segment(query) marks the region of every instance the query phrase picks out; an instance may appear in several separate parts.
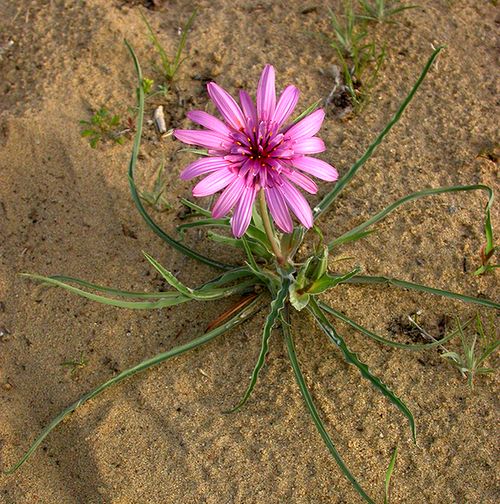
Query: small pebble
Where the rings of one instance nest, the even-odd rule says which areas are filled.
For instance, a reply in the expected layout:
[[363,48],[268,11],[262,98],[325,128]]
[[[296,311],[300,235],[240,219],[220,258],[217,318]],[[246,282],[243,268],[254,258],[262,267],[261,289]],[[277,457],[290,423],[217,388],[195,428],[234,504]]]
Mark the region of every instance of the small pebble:
[[8,391],[12,389],[12,385],[9,383],[7,382],[2,385],[3,390]]

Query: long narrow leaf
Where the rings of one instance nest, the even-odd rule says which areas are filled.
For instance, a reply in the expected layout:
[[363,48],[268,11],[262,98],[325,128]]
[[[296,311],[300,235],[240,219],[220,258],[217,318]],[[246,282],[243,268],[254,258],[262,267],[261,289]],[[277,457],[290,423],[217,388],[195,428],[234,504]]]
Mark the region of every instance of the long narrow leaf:
[[258,378],[259,373],[264,364],[266,356],[269,350],[269,342],[273,328],[280,315],[280,313],[284,307],[290,283],[289,279],[284,279],[282,284],[278,292],[272,301],[270,311],[266,319],[263,330],[261,348],[259,356],[251,377],[250,382],[244,395],[238,404],[228,412],[234,412],[240,409],[246,402],[250,396],[254,388]]
[[[161,291],[154,292],[126,291],[110,287],[100,285],[85,281],[81,279],[73,277],[61,275],[55,275],[48,277],[42,277],[44,282],[46,278],[65,283],[73,283],[89,289],[110,294],[116,296],[128,298],[159,299],[165,297],[169,298],[178,295],[174,293]],[[197,290],[212,289],[239,279],[252,276],[252,272],[247,268],[241,267],[227,272],[204,284],[197,288]],[[30,274],[21,274],[28,277]]]
[[166,52],[158,39],[155,34],[153,29],[148,21],[146,17],[140,9],[139,11],[141,16],[148,30],[152,44],[159,54],[165,74],[168,75],[171,73],[172,69],[171,63],[169,58]]
[[397,455],[397,445],[391,457],[386,473],[385,479],[384,492],[384,504],[389,504],[390,496],[390,483],[393,471],[394,471]]
[[[208,231],[208,237],[215,242],[219,243],[243,250],[244,250],[244,246],[241,240],[231,237],[221,235],[212,231]],[[271,255],[266,248],[264,244],[248,237],[247,239],[247,243],[251,250],[258,256],[266,259],[270,259]]]
[[489,246],[493,247],[493,234],[491,224],[490,210],[493,203],[494,194],[491,188],[485,185],[479,184],[474,185],[445,187],[422,190],[408,195],[396,201],[363,223],[352,229],[329,243],[329,250],[347,241],[352,241],[353,237],[363,233],[369,227],[380,221],[397,208],[405,203],[425,197],[433,195],[455,192],[468,191],[483,190],[488,192],[488,201],[485,208],[485,233]]
[[258,270],[258,267],[250,247],[247,240],[244,235],[241,238],[242,243],[249,263],[253,270]]
[[413,98],[416,92],[422,83],[442,47],[438,47],[432,54],[415,84],[392,118],[375,140],[367,149],[360,159],[354,163],[347,173],[339,179],[334,188],[328,193],[324,197],[317,207],[314,208],[313,215],[316,220],[327,210],[343,189],[347,185],[357,172],[372,155],[375,150],[392,128],[400,119],[404,111]]
[[[49,277],[42,277],[44,282],[46,278],[67,284],[68,283],[73,283],[79,285],[88,289],[106,293],[112,295],[127,298],[133,298],[137,299],[141,298],[150,299],[160,299],[163,297],[171,297],[178,294],[175,293],[162,291],[154,292],[127,291],[92,283],[78,278],[61,275],[54,275]],[[30,276],[30,275],[24,274],[24,276]]]
[[177,231],[182,232],[186,230],[186,229],[202,227],[219,227],[230,228],[230,222],[229,218],[221,219],[207,218],[205,219],[200,219],[189,223],[185,223],[177,226]]
[[149,227],[162,239],[171,246],[175,248],[182,253],[207,265],[224,270],[230,269],[234,266],[229,265],[213,260],[202,255],[181,243],[170,236],[160,228],[147,212],[142,202],[135,183],[134,176],[140,147],[144,115],[144,92],[142,84],[142,72],[137,58],[134,51],[128,42],[125,41],[133,60],[138,80],[137,96],[138,98],[138,111],[136,121],[136,132],[134,140],[132,152],[129,164],[128,174],[129,182],[132,198],[137,209]]
[[[256,282],[255,278],[241,283],[231,287],[217,288],[213,285],[206,284],[199,289],[192,290],[192,292],[189,296],[179,292],[138,293],[133,293],[110,288],[106,288],[107,291],[112,291],[114,295],[127,295],[124,297],[145,297],[151,301],[127,301],[108,297],[91,293],[73,286],[54,277],[45,277],[40,275],[30,274],[22,274],[20,275],[47,284],[59,287],[92,301],[107,305],[129,309],[145,310],[150,309],[159,309],[173,306],[190,301],[194,299],[208,301],[224,298],[239,293],[249,290]],[[75,279],[70,280],[87,286],[92,284]],[[101,288],[98,290],[104,290],[99,286],[93,286]]]
[[96,302],[103,304],[122,308],[143,310],[148,309],[158,309],[183,303],[192,299],[177,292],[165,293],[158,293],[162,295],[157,297],[157,301],[128,301],[111,298],[91,293],[78,288],[51,277],[45,277],[40,275],[28,274],[21,274],[23,276],[48,284],[60,287],[72,293]]
[[321,102],[321,99],[315,102],[308,107],[300,114],[291,121],[290,125],[293,125],[299,122],[299,121],[313,112],[318,108]]
[[209,281],[198,288],[198,290],[211,289],[215,287],[218,287],[242,278],[248,277],[253,275],[251,270],[246,267],[239,267],[224,273],[218,277]]
[[207,289],[197,290],[187,287],[150,255],[144,252],[144,255],[149,262],[161,275],[168,283],[184,296],[191,299],[201,301],[206,301],[213,300],[232,295],[250,288],[255,285],[255,279],[248,280],[234,286],[221,289]]
[[[413,351],[419,351],[428,349],[442,345],[452,339],[458,334],[459,330],[457,329],[440,339],[429,343],[415,344],[411,344],[395,342],[382,337],[362,326],[340,312],[322,302],[317,303],[321,309],[341,320],[368,337],[378,342],[393,347]],[[471,323],[471,318],[464,326],[464,327]]]
[[[207,217],[207,219],[203,219],[191,223],[178,226],[178,230],[183,230],[190,227],[195,227],[198,225],[210,225],[213,219],[210,218],[211,212],[203,208],[187,199],[181,198],[181,202],[186,206],[195,212]],[[266,234],[254,224],[250,224],[247,229],[246,234],[250,238],[260,243],[264,250],[264,254],[266,254],[265,249],[270,253],[270,246]],[[226,222],[229,228],[230,219],[218,219],[221,223]],[[234,245],[236,240],[230,242]],[[221,235],[216,235],[215,241],[217,241],[217,236]],[[224,237],[225,240],[228,237]]]
[[224,324],[185,344],[174,348],[166,352],[161,353],[134,366],[124,371],[87,393],[56,416],[50,423],[41,433],[18,462],[8,470],[3,472],[10,474],[14,472],[27,460],[50,433],[70,414],[89,400],[97,396],[109,387],[118,383],[125,379],[149,368],[204,344],[235,327],[251,317],[259,308],[260,301],[263,296],[259,296],[253,302]]
[[355,284],[384,284],[396,286],[402,288],[438,295],[452,299],[463,301],[487,307],[487,308],[500,309],[500,304],[488,299],[478,298],[435,288],[419,284],[384,276],[377,276],[357,275],[350,278],[344,283]]
[[171,78],[173,78],[179,67],[182,62],[181,57],[183,51],[186,44],[188,33],[192,25],[197,14],[195,9],[183,27],[181,37],[176,53],[173,63],[173,69],[172,73]]
[[373,500],[367,494],[349,470],[335,446],[323,423],[315,405],[312,397],[308,389],[301,371],[297,358],[293,339],[289,327],[289,319],[287,316],[282,323],[282,329],[287,348],[289,359],[298,385],[307,408],[312,418],[314,423],[324,442],[342,472],[353,486],[360,496],[369,504],[375,504]]
[[370,381],[375,388],[376,388],[394,404],[407,418],[409,422],[414,441],[416,442],[416,431],[415,422],[412,413],[403,401],[382,382],[379,378],[372,374],[367,365],[360,361],[356,353],[352,352],[347,346],[344,340],[337,332],[332,324],[328,320],[313,298],[307,307],[331,342],[335,344],[341,351],[346,361],[351,364],[357,367],[361,373],[363,377]]

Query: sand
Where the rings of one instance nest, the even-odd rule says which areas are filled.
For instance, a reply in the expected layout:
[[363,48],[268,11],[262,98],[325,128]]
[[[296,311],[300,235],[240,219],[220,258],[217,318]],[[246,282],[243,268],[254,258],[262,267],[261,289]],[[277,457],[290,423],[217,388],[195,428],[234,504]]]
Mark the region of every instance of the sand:
[[[126,172],[131,140],[121,146],[108,142],[93,150],[81,136],[79,122],[103,105],[126,118],[134,104],[134,71],[122,39],[126,36],[138,52],[146,75],[158,79],[151,63],[155,56],[139,14],[139,3],[120,0],[1,0],[0,5],[0,329],[0,467],[12,465],[49,420],[85,392],[136,362],[193,338],[235,301],[186,305],[160,311],[138,312],[99,305],[56,289],[43,289],[17,273],[66,274],[125,289],[156,290],[166,287],[141,255],[144,249],[191,286],[202,282],[215,272],[175,253],[147,229],[131,203]],[[84,406],[47,438],[34,457],[13,476],[0,475],[0,503],[59,503],[350,503],[361,502],[326,450],[303,405],[278,331],[254,395],[240,413],[222,414],[240,399],[257,356],[264,311],[249,323],[203,347],[121,384]],[[344,174],[390,117],[415,80],[435,45],[447,45],[404,117],[320,224],[326,236],[333,238],[410,191],[445,185],[487,183],[498,191],[496,41],[498,13],[491,2],[421,0],[421,8],[404,12],[397,24],[374,27],[379,42],[386,40],[388,55],[365,110],[359,115],[340,121],[337,110],[330,110],[321,133],[329,149],[323,156]],[[498,414],[495,376],[478,377],[473,391],[436,350],[414,353],[383,347],[340,325],[341,333],[369,366],[407,402],[417,419],[418,445],[414,446],[405,418],[344,362],[306,314],[294,315],[297,352],[318,407],[341,453],[368,492],[382,503],[384,472],[395,445],[400,449],[393,481],[392,503],[473,504],[499,502],[494,438]],[[264,63],[275,65],[279,87],[293,82],[301,89],[300,109],[329,94],[333,82],[324,72],[335,62],[334,53],[316,32],[328,29],[327,11],[320,1],[199,2],[141,2],[158,8],[143,10],[169,52],[175,49],[179,27],[195,8],[199,8],[175,91],[168,97],[150,101],[147,114],[158,104],[165,105],[167,127],[187,127],[186,110],[206,106],[205,81],[215,79],[233,93],[239,86],[253,91]],[[440,196],[407,205],[380,224],[376,234],[337,253],[356,258],[329,265],[334,272],[359,264],[367,274],[383,274],[475,296],[498,297],[498,276],[473,276],[483,238],[484,193]],[[436,336],[455,315],[464,320],[478,312],[474,306],[387,287],[342,286],[323,298],[369,328],[399,341],[409,341],[399,322],[420,310],[420,323]],[[190,184],[178,180],[178,173],[193,156],[177,153],[178,143],[159,139],[151,125],[143,136],[140,185],[150,187],[162,158],[166,164],[170,211],[154,215],[172,233],[182,207],[178,198],[190,196]],[[194,233],[186,241],[219,260],[237,260],[237,254]],[[88,363],[73,373],[60,363],[82,356]]]

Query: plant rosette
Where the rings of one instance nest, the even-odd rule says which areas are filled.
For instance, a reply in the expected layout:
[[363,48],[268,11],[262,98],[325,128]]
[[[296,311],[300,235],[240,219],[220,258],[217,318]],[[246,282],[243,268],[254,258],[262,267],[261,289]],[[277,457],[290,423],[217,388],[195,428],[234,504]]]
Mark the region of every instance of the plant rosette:
[[[406,202],[437,194],[482,190],[489,194],[485,210],[485,244],[479,274],[487,271],[484,258],[493,255],[494,245],[490,214],[493,197],[492,189],[482,184],[427,189],[407,195],[349,231],[327,242],[316,224],[400,118],[429,71],[441,48],[434,51],[413,87],[395,114],[358,161],[339,180],[337,169],[312,155],[325,151],[325,143],[317,135],[325,113],[314,104],[293,120],[289,120],[298,101],[299,91],[290,85],[276,98],[274,68],[268,64],[264,68],[257,89],[255,105],[249,93],[241,90],[239,105],[230,94],[213,82],[208,84],[208,92],[223,120],[202,111],[190,111],[187,116],[205,129],[186,130],[175,129],[173,135],[179,140],[192,146],[182,150],[202,155],[182,171],[181,178],[187,180],[203,177],[193,188],[193,196],[200,197],[221,193],[210,211],[184,198],[182,202],[196,218],[177,227],[181,237],[171,236],[159,226],[145,208],[134,180],[144,121],[145,83],[136,54],[127,42],[136,69],[138,108],[135,138],[128,170],[129,183],[133,202],[149,228],[169,245],[188,257],[219,270],[220,275],[196,288],[187,287],[148,253],[144,256],[173,289],[169,291],[148,293],[123,291],[64,276],[45,277],[29,274],[30,278],[59,287],[94,301],[127,309],[159,309],[192,301],[214,301],[231,296],[240,296],[233,308],[224,313],[198,338],[148,359],[118,374],[81,397],[53,419],[9,472],[14,472],[29,458],[53,429],[76,409],[108,388],[135,374],[202,345],[250,319],[270,301],[262,332],[260,352],[248,385],[240,401],[230,411],[239,410],[251,396],[266,358],[274,329],[279,329],[283,335],[292,369],[309,413],[326,446],[344,474],[361,497],[368,503],[374,502],[348,468],[327,431],[305,382],[296,354],[292,333],[291,307],[303,315],[309,313],[329,340],[354,367],[406,417],[414,440],[416,432],[414,417],[404,401],[376,376],[347,345],[329,317],[345,322],[364,335],[382,344],[410,350],[421,350],[439,345],[452,338],[456,331],[428,344],[405,344],[389,340],[370,331],[320,300],[321,294],[341,284],[388,284],[395,287],[443,296],[494,309],[500,308],[497,302],[383,276],[362,275],[360,269],[333,273],[328,270],[329,252],[345,243],[366,238],[372,231],[372,226]],[[246,260],[243,264],[228,264],[206,256],[184,244],[181,235],[192,228],[217,228],[223,233],[207,232],[210,239],[245,252]],[[315,195],[319,187],[311,177],[336,184],[312,210],[301,190]],[[310,257],[297,259],[297,252],[311,227],[319,237]],[[395,451],[386,478],[386,487],[395,462]]]

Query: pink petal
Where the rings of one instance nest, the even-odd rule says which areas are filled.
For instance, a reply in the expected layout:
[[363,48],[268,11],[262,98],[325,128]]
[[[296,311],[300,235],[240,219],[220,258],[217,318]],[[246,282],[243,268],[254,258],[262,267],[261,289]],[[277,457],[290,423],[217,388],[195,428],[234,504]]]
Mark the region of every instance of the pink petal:
[[245,90],[241,90],[239,95],[240,97],[240,101],[245,118],[252,120],[255,126],[257,122],[257,114],[255,106],[249,94]]
[[215,218],[219,218],[225,216],[238,201],[245,187],[245,182],[244,178],[236,175],[236,178],[228,185],[219,198],[212,209],[212,216]]
[[187,112],[187,117],[194,122],[202,126],[211,130],[219,133],[225,136],[229,136],[231,132],[229,128],[221,121],[215,117],[211,115],[206,112],[199,110],[191,111]]
[[323,109],[319,109],[307,116],[291,127],[286,131],[285,136],[293,140],[297,140],[303,138],[307,138],[311,137],[316,134],[319,130],[321,126],[324,119],[325,114]]
[[227,150],[231,144],[230,140],[225,136],[212,131],[202,130],[174,130],[174,136],[179,140],[187,144],[195,145],[218,150]]
[[210,97],[217,107],[219,111],[229,125],[233,127],[234,129],[239,130],[244,127],[245,121],[242,111],[232,96],[219,86],[213,82],[207,84],[207,89]]
[[282,125],[288,118],[292,113],[296,106],[299,98],[299,91],[296,87],[292,86],[288,86],[282,93],[276,106],[276,109],[273,115],[272,120],[278,124],[278,127]]
[[212,173],[196,184],[192,191],[194,197],[201,197],[213,194],[228,186],[238,176],[227,168],[223,168],[213,173]]
[[265,121],[270,120],[274,113],[276,104],[275,81],[275,73],[274,68],[270,65],[266,65],[262,73],[258,84],[257,93],[257,112],[259,120]]
[[225,167],[229,167],[231,163],[222,157],[204,157],[191,163],[181,172],[180,177],[183,180],[189,180],[195,177],[215,171]]
[[316,183],[308,177],[297,171],[290,171],[289,173],[285,173],[288,179],[306,191],[312,194],[316,194],[318,190]]
[[297,217],[301,224],[308,228],[312,227],[313,223],[313,218],[311,209],[306,199],[295,187],[286,180],[282,179],[282,184],[279,188],[288,206]]
[[290,234],[293,230],[293,223],[284,199],[277,186],[265,188],[265,194],[268,207],[273,218],[278,227],[283,231]]
[[299,157],[296,157],[291,160],[292,165],[297,168],[318,178],[323,180],[332,182],[337,180],[339,175],[336,169],[324,161],[319,159],[306,156]]
[[324,143],[319,137],[314,137],[310,138],[304,138],[297,141],[292,144],[294,154],[313,154],[322,152],[326,150]]
[[256,189],[253,185],[249,187],[245,187],[243,192],[237,204],[231,222],[232,230],[234,237],[240,238],[246,231],[249,225],[252,215],[252,209],[256,194]]

